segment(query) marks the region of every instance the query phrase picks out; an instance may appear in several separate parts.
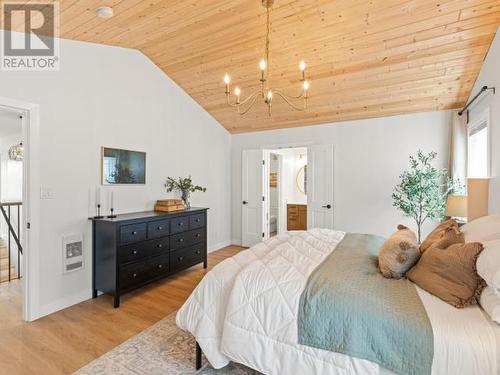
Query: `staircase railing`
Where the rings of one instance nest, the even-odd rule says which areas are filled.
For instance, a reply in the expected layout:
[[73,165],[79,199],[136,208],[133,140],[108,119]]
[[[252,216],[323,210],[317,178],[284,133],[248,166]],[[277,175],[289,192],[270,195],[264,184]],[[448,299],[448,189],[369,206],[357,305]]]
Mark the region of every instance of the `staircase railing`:
[[[16,279],[21,278],[21,256],[23,253],[23,249],[20,240],[21,210],[22,202],[0,202],[0,210],[8,228],[7,241],[7,261],[8,277],[6,278],[2,276],[0,271],[0,282],[9,281]],[[13,261],[11,248],[12,244],[12,239],[17,246],[17,255],[16,266],[17,272],[13,276],[12,271],[12,265]],[[15,228],[13,222],[12,212],[13,208],[16,214],[13,218],[17,217]],[[2,260],[0,257],[0,266]]]

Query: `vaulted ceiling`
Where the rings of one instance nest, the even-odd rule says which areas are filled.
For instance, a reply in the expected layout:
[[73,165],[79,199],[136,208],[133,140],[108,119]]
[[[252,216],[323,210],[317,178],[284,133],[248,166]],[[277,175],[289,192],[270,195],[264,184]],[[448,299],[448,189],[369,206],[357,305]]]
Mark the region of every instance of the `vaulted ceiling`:
[[[311,88],[307,112],[296,112],[277,99],[273,105],[273,115],[269,118],[265,104],[255,106],[247,115],[241,116],[233,109],[226,106],[222,76],[230,71],[233,81],[242,88],[242,96],[260,88],[258,62],[262,58],[265,38],[265,10],[259,0],[61,0],[60,22],[62,38],[79,40],[138,49],[146,55],[224,126],[232,133],[316,124],[461,107],[467,99],[500,22],[500,0],[276,0],[271,13],[271,85],[289,89],[292,94],[300,91],[298,63],[302,59],[307,62]],[[96,17],[95,9],[101,5],[113,6],[115,16],[109,20]]]

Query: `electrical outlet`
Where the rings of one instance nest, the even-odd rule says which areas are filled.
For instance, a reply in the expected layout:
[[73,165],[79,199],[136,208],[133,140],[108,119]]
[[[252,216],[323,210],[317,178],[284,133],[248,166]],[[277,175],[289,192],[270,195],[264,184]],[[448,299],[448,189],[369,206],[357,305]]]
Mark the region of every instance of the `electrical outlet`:
[[54,192],[53,188],[47,187],[42,187],[40,193],[40,199],[54,199]]

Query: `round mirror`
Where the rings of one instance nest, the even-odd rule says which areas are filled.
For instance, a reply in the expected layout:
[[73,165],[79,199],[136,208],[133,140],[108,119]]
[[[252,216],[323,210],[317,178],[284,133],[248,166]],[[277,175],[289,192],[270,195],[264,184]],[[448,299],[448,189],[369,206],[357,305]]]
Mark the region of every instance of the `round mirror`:
[[307,165],[306,165],[302,167],[301,167],[297,173],[296,179],[297,187],[300,192],[304,194],[307,194]]

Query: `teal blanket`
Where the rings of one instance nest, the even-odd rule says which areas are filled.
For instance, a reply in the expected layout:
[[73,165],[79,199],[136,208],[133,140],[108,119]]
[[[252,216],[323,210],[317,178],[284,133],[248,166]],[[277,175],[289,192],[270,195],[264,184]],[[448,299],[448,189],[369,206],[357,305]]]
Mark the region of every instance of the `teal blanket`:
[[349,355],[355,357],[369,360],[397,373],[406,375],[419,374],[430,374],[433,360],[433,334],[431,325],[415,286],[406,279],[396,280],[383,278],[377,267],[378,250],[385,239],[377,236],[357,234],[347,234],[337,247],[311,275],[300,299],[298,315],[298,330],[299,344]]

